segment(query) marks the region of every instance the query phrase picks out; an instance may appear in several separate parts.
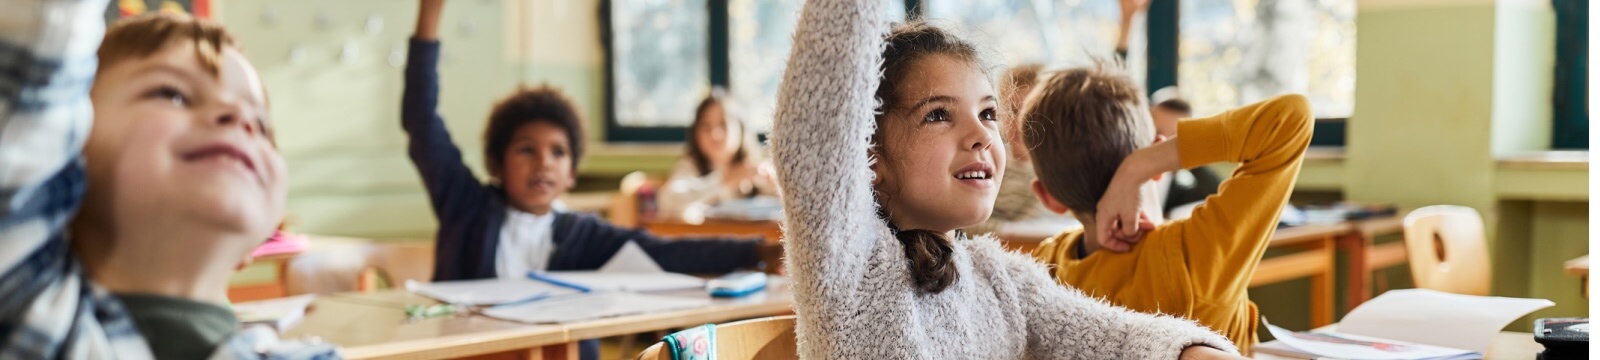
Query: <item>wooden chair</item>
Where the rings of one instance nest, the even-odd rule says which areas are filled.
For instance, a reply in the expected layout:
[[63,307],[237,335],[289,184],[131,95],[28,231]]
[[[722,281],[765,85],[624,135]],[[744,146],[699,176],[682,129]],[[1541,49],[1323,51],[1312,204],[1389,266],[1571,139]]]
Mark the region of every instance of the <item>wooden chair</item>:
[[1488,295],[1490,286],[1490,267],[1483,221],[1478,211],[1468,207],[1447,205],[1440,205],[1421,208],[1409,213],[1404,220],[1404,235],[1408,260],[1416,287],[1454,293],[1473,295]]
[[434,263],[434,244],[430,242],[405,242],[396,243],[375,244],[369,253],[367,266],[362,269],[361,277],[357,284],[357,291],[368,292],[376,289],[380,279],[390,287],[402,287],[406,281],[427,282],[431,280]]
[[290,261],[283,278],[287,295],[294,295],[310,293],[325,294],[341,292],[374,290],[381,281],[392,286],[399,286],[407,280],[428,281],[432,276],[434,247],[432,243],[417,241],[401,241],[378,243],[362,239],[340,239],[330,240],[316,238],[311,249]]
[[[747,320],[725,324],[716,325],[716,355],[719,360],[771,359],[798,359],[795,330],[795,316],[789,315]],[[672,355],[667,352],[665,342],[659,342],[641,352],[637,359],[642,360],[670,360]]]

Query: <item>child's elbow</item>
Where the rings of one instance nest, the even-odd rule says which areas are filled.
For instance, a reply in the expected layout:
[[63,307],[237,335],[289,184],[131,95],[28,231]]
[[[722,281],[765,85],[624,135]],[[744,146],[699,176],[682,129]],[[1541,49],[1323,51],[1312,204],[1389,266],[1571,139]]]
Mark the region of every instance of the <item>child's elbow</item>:
[[1284,94],[1270,101],[1282,124],[1278,125],[1290,129],[1294,129],[1293,133],[1303,137],[1310,138],[1314,121],[1314,115],[1310,101],[1306,96],[1299,94]]
[[1293,121],[1302,121],[1309,122],[1313,117],[1312,105],[1307,97],[1301,94],[1296,94],[1292,93],[1279,96],[1271,101],[1278,110]]

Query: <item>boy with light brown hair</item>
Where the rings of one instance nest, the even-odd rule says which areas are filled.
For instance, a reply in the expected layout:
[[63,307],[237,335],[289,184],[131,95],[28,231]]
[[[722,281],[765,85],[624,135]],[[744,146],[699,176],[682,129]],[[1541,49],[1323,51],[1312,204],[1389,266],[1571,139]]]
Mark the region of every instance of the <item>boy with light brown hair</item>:
[[[1139,86],[1119,71],[1099,66],[1071,69],[1047,75],[1025,103],[1021,122],[1024,144],[1030,148],[1038,176],[1032,188],[1045,206],[1058,213],[1070,211],[1084,223],[1084,229],[1068,231],[1046,240],[1033,253],[1036,259],[1053,266],[1052,273],[1060,282],[1129,309],[1190,318],[1230,338],[1245,354],[1256,341],[1257,308],[1248,300],[1247,285],[1277,225],[1279,212],[1290,194],[1311,135],[1311,112],[1303,95],[1285,95],[1209,117],[1179,122],[1175,138],[1158,142]],[[1195,209],[1192,217],[1155,226],[1146,214],[1160,212],[1159,206],[1141,200],[1154,194],[1152,179],[1171,171],[1224,161],[1241,163],[1217,194]]]

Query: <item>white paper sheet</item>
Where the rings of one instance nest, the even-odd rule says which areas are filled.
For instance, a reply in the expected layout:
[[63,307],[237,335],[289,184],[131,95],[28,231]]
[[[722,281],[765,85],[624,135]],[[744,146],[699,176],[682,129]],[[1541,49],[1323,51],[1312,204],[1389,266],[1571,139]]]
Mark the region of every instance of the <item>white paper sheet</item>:
[[1424,289],[1390,290],[1360,305],[1341,320],[1338,331],[1343,333],[1470,350],[1477,352],[1484,352],[1497,333],[1512,321],[1533,311],[1554,305],[1550,300],[1460,295]]
[[629,273],[661,273],[666,272],[634,241],[628,241],[600,268],[598,272]]
[[705,289],[705,280],[694,276],[674,273],[627,273],[584,271],[558,271],[544,273],[543,276],[556,279],[563,282],[582,286],[596,292],[648,292],[693,289]]
[[553,279],[563,283],[581,286],[595,292],[647,292],[692,289],[704,289],[706,280],[694,276],[665,272],[635,241],[629,241],[605,264],[598,271],[557,271],[545,272],[531,277],[544,283],[540,278]]
[[710,297],[695,297],[665,296],[615,292],[610,293],[595,293],[510,305],[492,307],[481,311],[484,315],[507,320],[528,323],[564,323],[619,316],[652,313],[705,306],[711,303]]
[[1481,353],[1465,350],[1434,346],[1334,332],[1295,332],[1272,325],[1263,319],[1263,323],[1276,340],[1265,344],[1280,343],[1298,351],[1298,353],[1282,353],[1272,346],[1258,346],[1257,350],[1289,356],[1304,357],[1334,357],[1344,359],[1387,360],[1481,358]]
[[249,324],[255,323],[268,325],[280,331],[284,331],[299,323],[304,317],[306,309],[315,299],[315,294],[302,295],[266,300],[238,303],[232,305],[233,310],[240,323]]
[[527,301],[565,295],[576,294],[577,290],[530,279],[497,279],[489,279],[439,282],[429,283],[407,282],[406,287],[409,291],[450,304],[467,305],[493,305]]
[[777,221],[782,219],[782,207],[781,200],[773,196],[758,196],[752,198],[744,199],[726,200],[706,209],[703,218],[708,219],[719,219],[749,221]]

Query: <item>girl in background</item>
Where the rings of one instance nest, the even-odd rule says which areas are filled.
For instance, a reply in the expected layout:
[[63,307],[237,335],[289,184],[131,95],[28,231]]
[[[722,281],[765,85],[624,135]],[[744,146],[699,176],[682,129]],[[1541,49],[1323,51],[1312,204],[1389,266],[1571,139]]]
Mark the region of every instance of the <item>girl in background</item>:
[[774,178],[770,163],[762,160],[760,148],[754,140],[753,134],[738,117],[730,115],[721,90],[715,90],[697,106],[695,120],[687,132],[685,157],[677,163],[670,177],[658,194],[661,214],[668,219],[698,223],[702,220],[707,209],[724,201],[775,194]]

